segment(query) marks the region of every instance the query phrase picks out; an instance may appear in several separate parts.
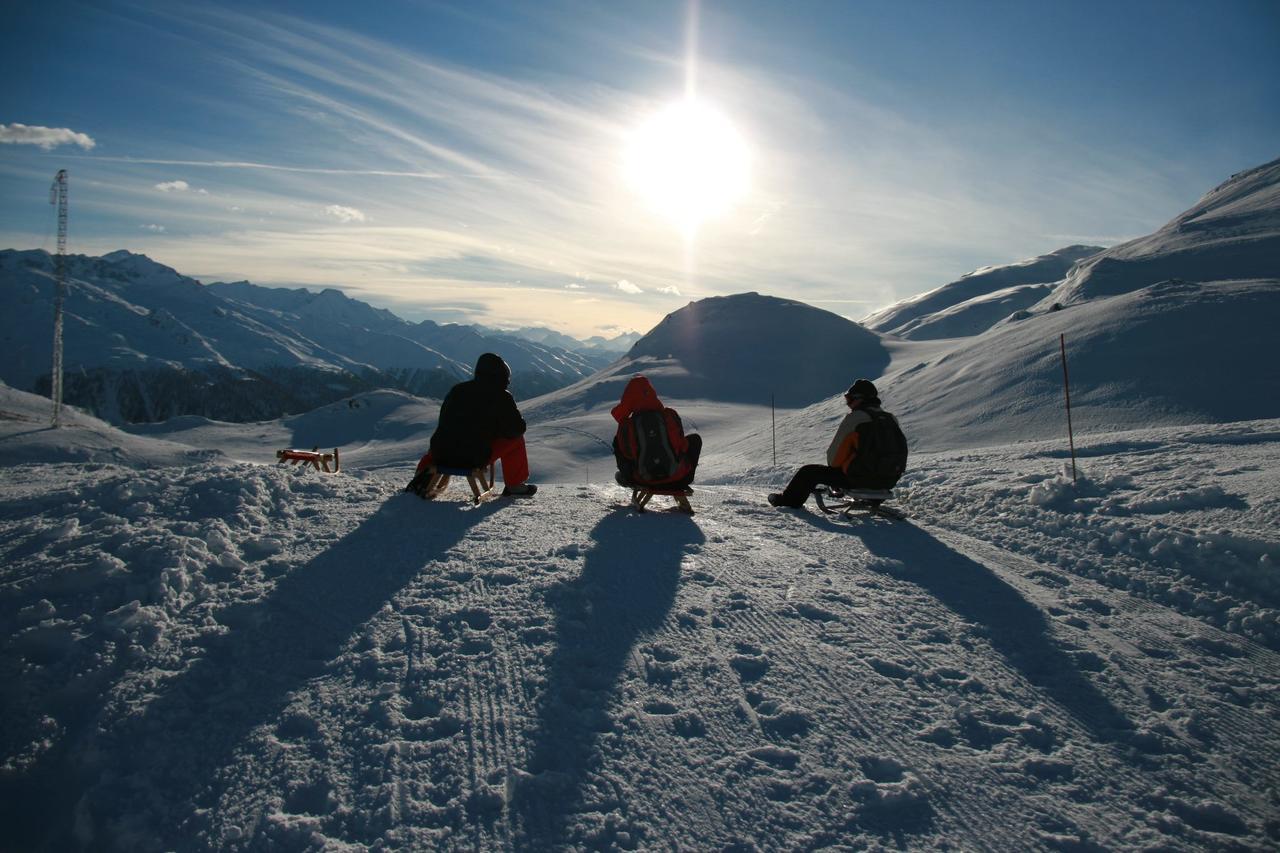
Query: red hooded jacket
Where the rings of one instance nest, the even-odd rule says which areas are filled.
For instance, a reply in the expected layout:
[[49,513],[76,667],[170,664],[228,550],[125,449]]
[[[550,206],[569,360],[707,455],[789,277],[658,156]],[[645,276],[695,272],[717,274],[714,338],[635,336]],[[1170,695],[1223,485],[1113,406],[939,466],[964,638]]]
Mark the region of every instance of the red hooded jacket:
[[618,426],[613,444],[627,457],[634,456],[634,450],[628,448],[624,430],[628,418],[633,412],[656,410],[664,412],[668,435],[672,449],[681,460],[680,467],[672,478],[673,482],[682,478],[688,474],[688,466],[684,459],[689,446],[678,413],[673,409],[665,407],[648,379],[642,375],[636,375],[628,383],[624,390],[620,403],[610,411]]

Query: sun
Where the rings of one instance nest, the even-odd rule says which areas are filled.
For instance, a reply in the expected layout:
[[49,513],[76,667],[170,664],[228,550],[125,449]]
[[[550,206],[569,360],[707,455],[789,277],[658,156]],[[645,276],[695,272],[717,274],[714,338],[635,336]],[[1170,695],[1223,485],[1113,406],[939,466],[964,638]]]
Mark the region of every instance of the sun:
[[747,194],[750,184],[750,157],[746,142],[724,115],[706,103],[692,99],[685,99],[669,105],[649,118],[630,136],[626,154],[626,176],[629,185],[644,198],[650,208],[676,225],[689,237],[702,223],[723,213]]

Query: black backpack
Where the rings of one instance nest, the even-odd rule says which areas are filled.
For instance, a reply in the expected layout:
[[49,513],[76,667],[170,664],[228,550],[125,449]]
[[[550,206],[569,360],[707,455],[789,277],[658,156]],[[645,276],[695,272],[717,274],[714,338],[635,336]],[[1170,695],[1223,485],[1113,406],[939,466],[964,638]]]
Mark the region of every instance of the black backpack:
[[877,409],[863,409],[872,419],[856,427],[859,437],[857,454],[850,464],[846,473],[850,481],[860,487],[889,489],[893,487],[905,471],[908,455],[908,449],[905,437],[895,419],[887,413]]
[[659,483],[670,480],[676,476],[679,466],[679,461],[672,447],[668,433],[666,412],[662,410],[635,411],[628,417],[627,450],[632,454],[636,464],[634,478],[640,482]]

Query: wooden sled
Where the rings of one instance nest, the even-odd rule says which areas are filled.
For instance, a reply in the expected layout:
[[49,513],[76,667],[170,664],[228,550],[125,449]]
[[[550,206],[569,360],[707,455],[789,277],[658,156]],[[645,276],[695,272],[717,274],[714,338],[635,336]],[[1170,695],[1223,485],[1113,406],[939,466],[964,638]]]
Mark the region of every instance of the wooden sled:
[[473,494],[473,503],[479,504],[484,496],[492,490],[495,480],[495,465],[491,463],[487,468],[472,468],[430,465],[426,471],[428,478],[426,485],[418,494],[426,500],[433,500],[444,492],[453,476],[465,476]]
[[[281,449],[276,452],[278,464],[303,465],[313,465],[317,471],[329,473],[337,473],[340,469],[340,460],[339,451],[336,447],[332,454],[319,452],[317,447],[310,451],[295,449]],[[332,461],[333,468],[328,467]]]
[[639,512],[644,512],[650,500],[656,495],[663,495],[672,497],[680,511],[692,515],[693,511],[687,497],[692,494],[692,489],[685,487],[673,489],[658,487],[640,486],[632,485],[631,505]]

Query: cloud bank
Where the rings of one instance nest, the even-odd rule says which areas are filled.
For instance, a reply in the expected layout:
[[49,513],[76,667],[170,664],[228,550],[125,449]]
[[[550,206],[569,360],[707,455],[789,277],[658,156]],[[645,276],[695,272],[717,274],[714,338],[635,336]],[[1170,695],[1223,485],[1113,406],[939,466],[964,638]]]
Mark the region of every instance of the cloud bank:
[[0,124],[0,143],[35,145],[47,151],[64,144],[75,144],[86,150],[94,148],[96,143],[89,135],[66,128],[52,128],[41,126],[30,126],[19,123]]

